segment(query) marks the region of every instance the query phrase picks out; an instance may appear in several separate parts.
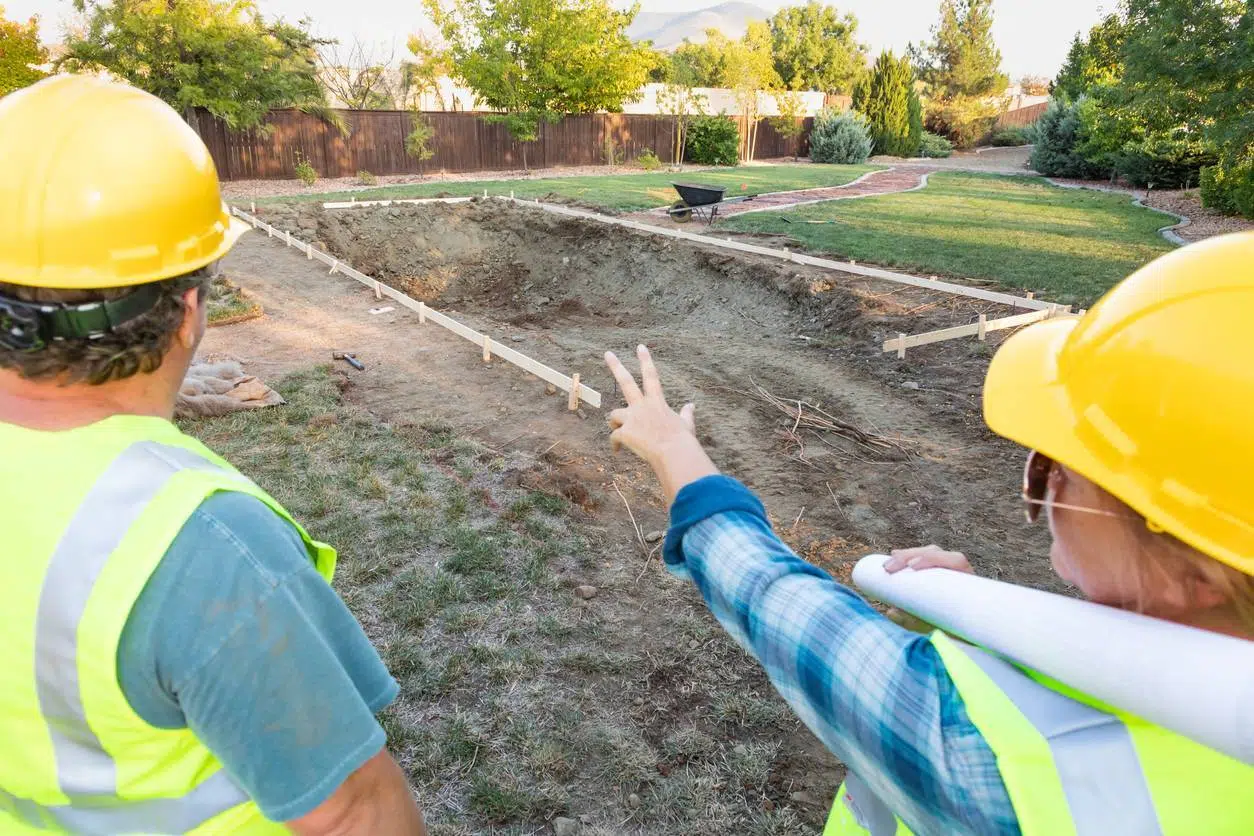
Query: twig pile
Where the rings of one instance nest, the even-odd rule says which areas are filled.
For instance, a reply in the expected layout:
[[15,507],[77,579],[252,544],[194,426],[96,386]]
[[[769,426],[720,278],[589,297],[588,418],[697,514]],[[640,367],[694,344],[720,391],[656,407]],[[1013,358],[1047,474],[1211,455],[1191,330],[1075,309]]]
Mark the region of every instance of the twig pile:
[[[882,461],[902,461],[916,454],[910,445],[899,440],[860,428],[835,417],[818,407],[803,400],[784,400],[754,382],[755,392],[744,394],[770,405],[787,416],[792,424],[787,435],[804,450],[798,435],[799,430],[810,430],[823,442],[825,434],[835,435],[848,440],[874,454],[875,458]],[[804,455],[798,455],[805,462]]]

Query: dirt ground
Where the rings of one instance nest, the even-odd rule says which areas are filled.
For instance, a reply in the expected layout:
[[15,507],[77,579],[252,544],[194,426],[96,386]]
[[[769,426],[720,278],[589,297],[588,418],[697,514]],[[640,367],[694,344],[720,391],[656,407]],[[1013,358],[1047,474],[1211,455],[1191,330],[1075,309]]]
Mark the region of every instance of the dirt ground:
[[[225,262],[228,276],[262,301],[264,318],[210,332],[203,351],[241,359],[249,372],[267,379],[329,361],[332,350],[354,351],[367,368],[361,373],[346,368],[353,403],[398,428],[439,419],[497,451],[525,451],[547,463],[543,487],[577,503],[582,525],[600,551],[588,581],[602,590],[591,606],[614,625],[613,641],[651,658],[665,651],[694,619],[713,626],[697,594],[667,575],[640,544],[625,504],[643,533],[665,528],[666,514],[654,480],[637,461],[609,453],[605,416],[619,401],[600,356],[607,348],[629,357],[637,341],[651,346],[673,403],[695,400],[700,434],[718,465],[761,493],[778,530],[801,554],[845,578],[856,559],[871,551],[934,542],[965,551],[980,573],[1043,588],[1059,588],[1048,566],[1046,531],[1024,525],[1017,497],[1022,453],[982,427],[978,388],[997,339],[946,342],[914,350],[903,361],[878,349],[886,337],[968,322],[979,313],[1008,314],[1004,307],[770,260],[725,254],[696,245],[494,202],[326,211],[310,205],[266,207],[263,219],[306,240],[317,240],[346,261],[550,366],[575,373],[605,396],[605,409],[567,412],[565,396],[501,360],[485,366],[476,347],[402,309],[370,313],[393,303],[258,234],[247,235]],[[701,677],[699,654],[690,673],[641,674],[644,693],[607,686],[602,697],[647,725],[692,715],[720,689],[770,690],[759,670],[732,647],[708,657],[715,678]],[[838,764],[805,729],[793,724],[782,738],[764,805],[792,805],[800,824],[770,832],[817,833],[842,772]],[[764,399],[763,390],[789,404],[801,400],[855,428],[845,433],[808,431]],[[664,827],[620,832],[680,833]]]

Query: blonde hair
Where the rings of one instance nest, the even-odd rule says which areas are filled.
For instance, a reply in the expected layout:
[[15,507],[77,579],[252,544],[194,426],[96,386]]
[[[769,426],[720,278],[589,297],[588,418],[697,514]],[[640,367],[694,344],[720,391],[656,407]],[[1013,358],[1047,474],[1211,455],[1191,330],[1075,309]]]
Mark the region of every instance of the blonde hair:
[[1142,603],[1149,597],[1148,591],[1173,583],[1183,587],[1185,599],[1181,603],[1192,609],[1200,608],[1195,595],[1199,582],[1216,590],[1228,602],[1247,631],[1254,634],[1254,577],[1209,556],[1182,541],[1170,533],[1151,529],[1142,516],[1107,492],[1101,491],[1121,513],[1119,521],[1137,558],[1133,563],[1137,575],[1134,586],[1138,591],[1137,610],[1143,610]]

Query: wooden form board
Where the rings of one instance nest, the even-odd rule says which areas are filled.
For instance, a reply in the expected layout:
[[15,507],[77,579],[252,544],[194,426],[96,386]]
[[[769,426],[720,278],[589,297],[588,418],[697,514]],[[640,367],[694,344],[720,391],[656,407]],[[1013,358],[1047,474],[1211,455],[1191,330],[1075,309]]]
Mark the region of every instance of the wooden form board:
[[1036,311],[1049,310],[1058,306],[1045,301],[967,286],[846,262],[809,256],[715,237],[662,228],[634,221],[607,216],[563,206],[516,198],[497,197],[518,204],[537,208],[550,213],[585,219],[729,250],[745,252],[811,266],[863,276],[1001,304]]
[[382,200],[329,202],[321,204],[324,209],[337,209],[374,206],[390,206],[396,204],[420,204],[443,203],[462,203],[471,201],[474,197],[464,197],[440,198],[425,198]]
[[885,341],[882,348],[883,352],[896,351],[899,357],[905,357],[905,349],[965,337],[974,336],[982,340],[988,332],[1019,327],[1039,321],[1069,314],[1071,308],[1054,304],[1049,309],[1033,311],[1027,313],[989,320],[982,315],[976,323],[931,331],[913,335],[900,334],[898,337]]
[[255,229],[264,229],[270,238],[277,236],[288,245],[296,248],[312,258],[330,266],[332,273],[341,273],[374,290],[378,296],[386,295],[410,310],[418,312],[422,321],[430,321],[475,344],[483,347],[494,355],[569,393],[577,394],[578,399],[595,408],[601,408],[602,398],[599,392],[579,382],[578,376],[567,376],[483,334],[407,295],[355,269],[331,255],[293,237],[288,233],[280,230],[233,206],[232,212]]

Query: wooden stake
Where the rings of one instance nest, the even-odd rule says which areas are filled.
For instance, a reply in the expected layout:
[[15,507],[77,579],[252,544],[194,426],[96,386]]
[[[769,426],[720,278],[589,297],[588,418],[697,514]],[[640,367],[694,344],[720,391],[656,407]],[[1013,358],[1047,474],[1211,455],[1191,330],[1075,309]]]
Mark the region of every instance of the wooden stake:
[[290,231],[285,232],[285,242],[286,246],[291,247],[292,245],[292,239]]
[[986,332],[987,318],[985,313],[979,313],[978,324],[977,339],[984,342],[986,338]]
[[312,244],[307,244],[305,251],[307,256],[307,260],[313,260],[313,250],[314,248]]
[[571,376],[571,388],[568,401],[568,411],[575,411],[579,408],[580,398],[580,375],[576,373]]
[[897,355],[899,359],[904,359],[906,354],[906,347],[905,342],[907,335],[904,333],[898,332],[898,338],[899,342]]
[[337,260],[333,260],[331,267],[329,271],[329,275],[336,274],[339,270],[339,263]]
[[426,324],[426,306],[424,302],[419,302],[419,318],[420,324]]
[[483,337],[483,361],[486,363],[490,363],[492,358],[491,345],[491,339],[489,335],[485,334]]
[[383,297],[380,281],[375,280],[374,285],[374,292],[377,300],[381,300]]
[[1025,294],[1026,299],[1030,300],[1034,299],[1034,292],[1028,290]]
[[1081,317],[1085,316],[1087,312],[1087,309],[1080,309],[1077,314]]

